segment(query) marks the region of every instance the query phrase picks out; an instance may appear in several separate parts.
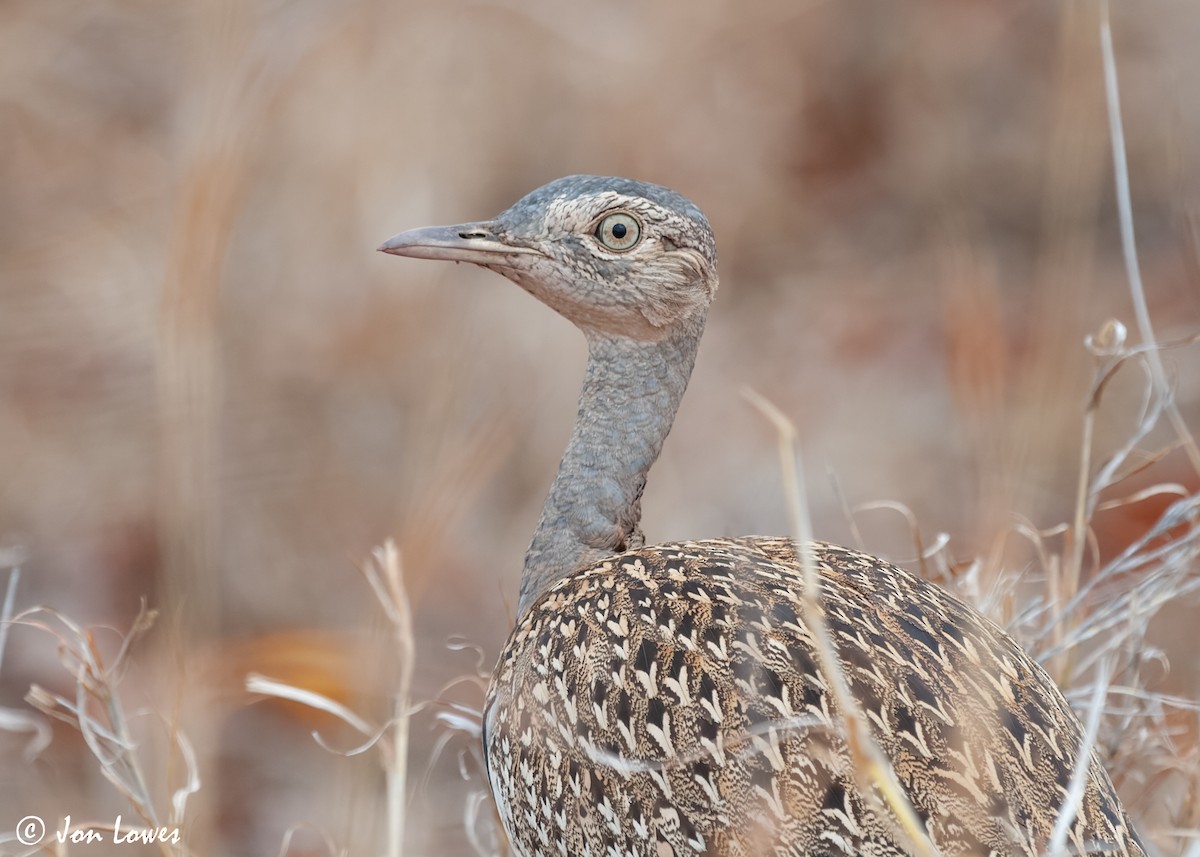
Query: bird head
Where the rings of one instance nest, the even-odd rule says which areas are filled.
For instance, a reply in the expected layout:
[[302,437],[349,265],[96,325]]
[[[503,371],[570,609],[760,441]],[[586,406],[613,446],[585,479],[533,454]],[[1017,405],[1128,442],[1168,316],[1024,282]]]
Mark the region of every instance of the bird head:
[[702,212],[686,198],[666,188],[629,179],[589,176],[568,176],[539,187],[492,220],[450,226],[417,228],[396,235],[378,248],[384,252],[408,257],[468,262],[493,270],[512,280],[586,332],[598,332],[656,341],[677,327],[702,325],[717,286],[715,243],[710,226]]

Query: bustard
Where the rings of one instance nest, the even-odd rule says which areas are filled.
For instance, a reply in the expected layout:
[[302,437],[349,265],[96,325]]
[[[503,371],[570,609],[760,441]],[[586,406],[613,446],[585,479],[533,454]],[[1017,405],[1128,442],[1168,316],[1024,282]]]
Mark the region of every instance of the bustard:
[[[692,202],[664,187],[625,179],[572,175],[535,190],[491,221],[403,231],[379,249],[405,257],[471,262],[504,275],[578,326],[586,336],[589,357],[574,429],[524,561],[516,623],[492,676],[485,708],[484,739],[490,784],[514,851],[521,855],[897,855],[912,847],[877,796],[862,793],[802,606],[803,577],[792,541],[776,538],[711,539],[646,546],[640,526],[640,497],[684,393],[717,281],[714,237],[705,216]],[[1082,742],[1081,725],[1050,678],[1004,631],[941,588],[871,555],[819,542],[814,547],[823,612],[849,687],[934,847],[944,855],[1035,855],[1044,853],[1066,797]],[[1142,847],[1097,756],[1086,757],[1086,788],[1066,839],[1072,854],[1143,855]]]

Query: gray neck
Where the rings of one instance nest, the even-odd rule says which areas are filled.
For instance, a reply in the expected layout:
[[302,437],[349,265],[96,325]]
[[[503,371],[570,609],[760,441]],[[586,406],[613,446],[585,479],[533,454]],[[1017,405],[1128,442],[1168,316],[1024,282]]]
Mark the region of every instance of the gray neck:
[[575,426],[525,559],[520,588],[518,613],[523,615],[540,594],[555,583],[586,564],[642,545],[640,500],[647,473],[659,455],[688,382],[704,322],[703,315],[677,327],[662,340],[649,342],[595,332],[588,332],[589,356]]

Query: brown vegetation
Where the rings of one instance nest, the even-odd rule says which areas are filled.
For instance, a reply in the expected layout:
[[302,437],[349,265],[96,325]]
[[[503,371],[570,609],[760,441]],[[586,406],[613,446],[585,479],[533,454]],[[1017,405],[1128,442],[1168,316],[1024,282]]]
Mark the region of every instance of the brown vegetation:
[[[691,390],[645,496],[649,539],[791,531],[770,429],[738,393],[749,384],[796,422],[807,465],[815,533],[915,564],[914,527],[891,506],[846,513],[878,497],[901,502],[918,524],[927,567],[1015,628],[1084,710],[1100,673],[1113,682],[1098,739],[1131,810],[1164,854],[1198,854],[1200,661],[1195,652],[1198,476],[1165,414],[1121,461],[1113,487],[1094,480],[1146,420],[1149,386],[1140,355],[1124,361],[1089,412],[1096,383],[1119,356],[1112,341],[1083,345],[1110,318],[1122,318],[1138,346],[1115,203],[1097,4],[712,2],[645,4],[291,2],[43,0],[0,9],[0,591],[21,566],[0,674],[0,841],[24,814],[110,823],[117,811],[170,824],[179,794],[193,853],[377,853],[395,821],[379,759],[394,768],[401,720],[407,730],[410,853],[491,852],[470,731],[480,683],[510,624],[521,557],[571,421],[584,348],[569,325],[486,271],[402,262],[373,253],[380,240],[406,227],[487,217],[551,177],[576,172],[629,175],[678,188],[705,208],[719,238],[722,280]],[[1200,426],[1200,280],[1200,8],[1155,0],[1112,11],[1141,273],[1159,340],[1186,342],[1162,353],[1183,423]],[[363,731],[335,712],[246,694],[251,671],[320,693],[389,733],[366,753],[344,757],[321,748],[359,749]],[[366,560],[389,537],[403,554],[416,657],[408,693],[397,685],[396,619],[385,554]],[[52,737],[35,758],[23,756],[30,735]],[[153,629],[141,628],[143,598],[159,613]],[[428,704],[397,720],[402,698]],[[355,568],[376,569],[375,593]]]

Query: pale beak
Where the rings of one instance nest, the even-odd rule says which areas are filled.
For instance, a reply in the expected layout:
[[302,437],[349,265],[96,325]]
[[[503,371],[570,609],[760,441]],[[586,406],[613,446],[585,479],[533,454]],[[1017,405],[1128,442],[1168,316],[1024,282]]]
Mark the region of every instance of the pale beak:
[[492,222],[482,222],[447,226],[424,227],[405,231],[385,241],[378,249],[382,252],[415,258],[473,263],[480,265],[504,265],[516,255],[537,254],[535,249],[507,243],[496,236]]

